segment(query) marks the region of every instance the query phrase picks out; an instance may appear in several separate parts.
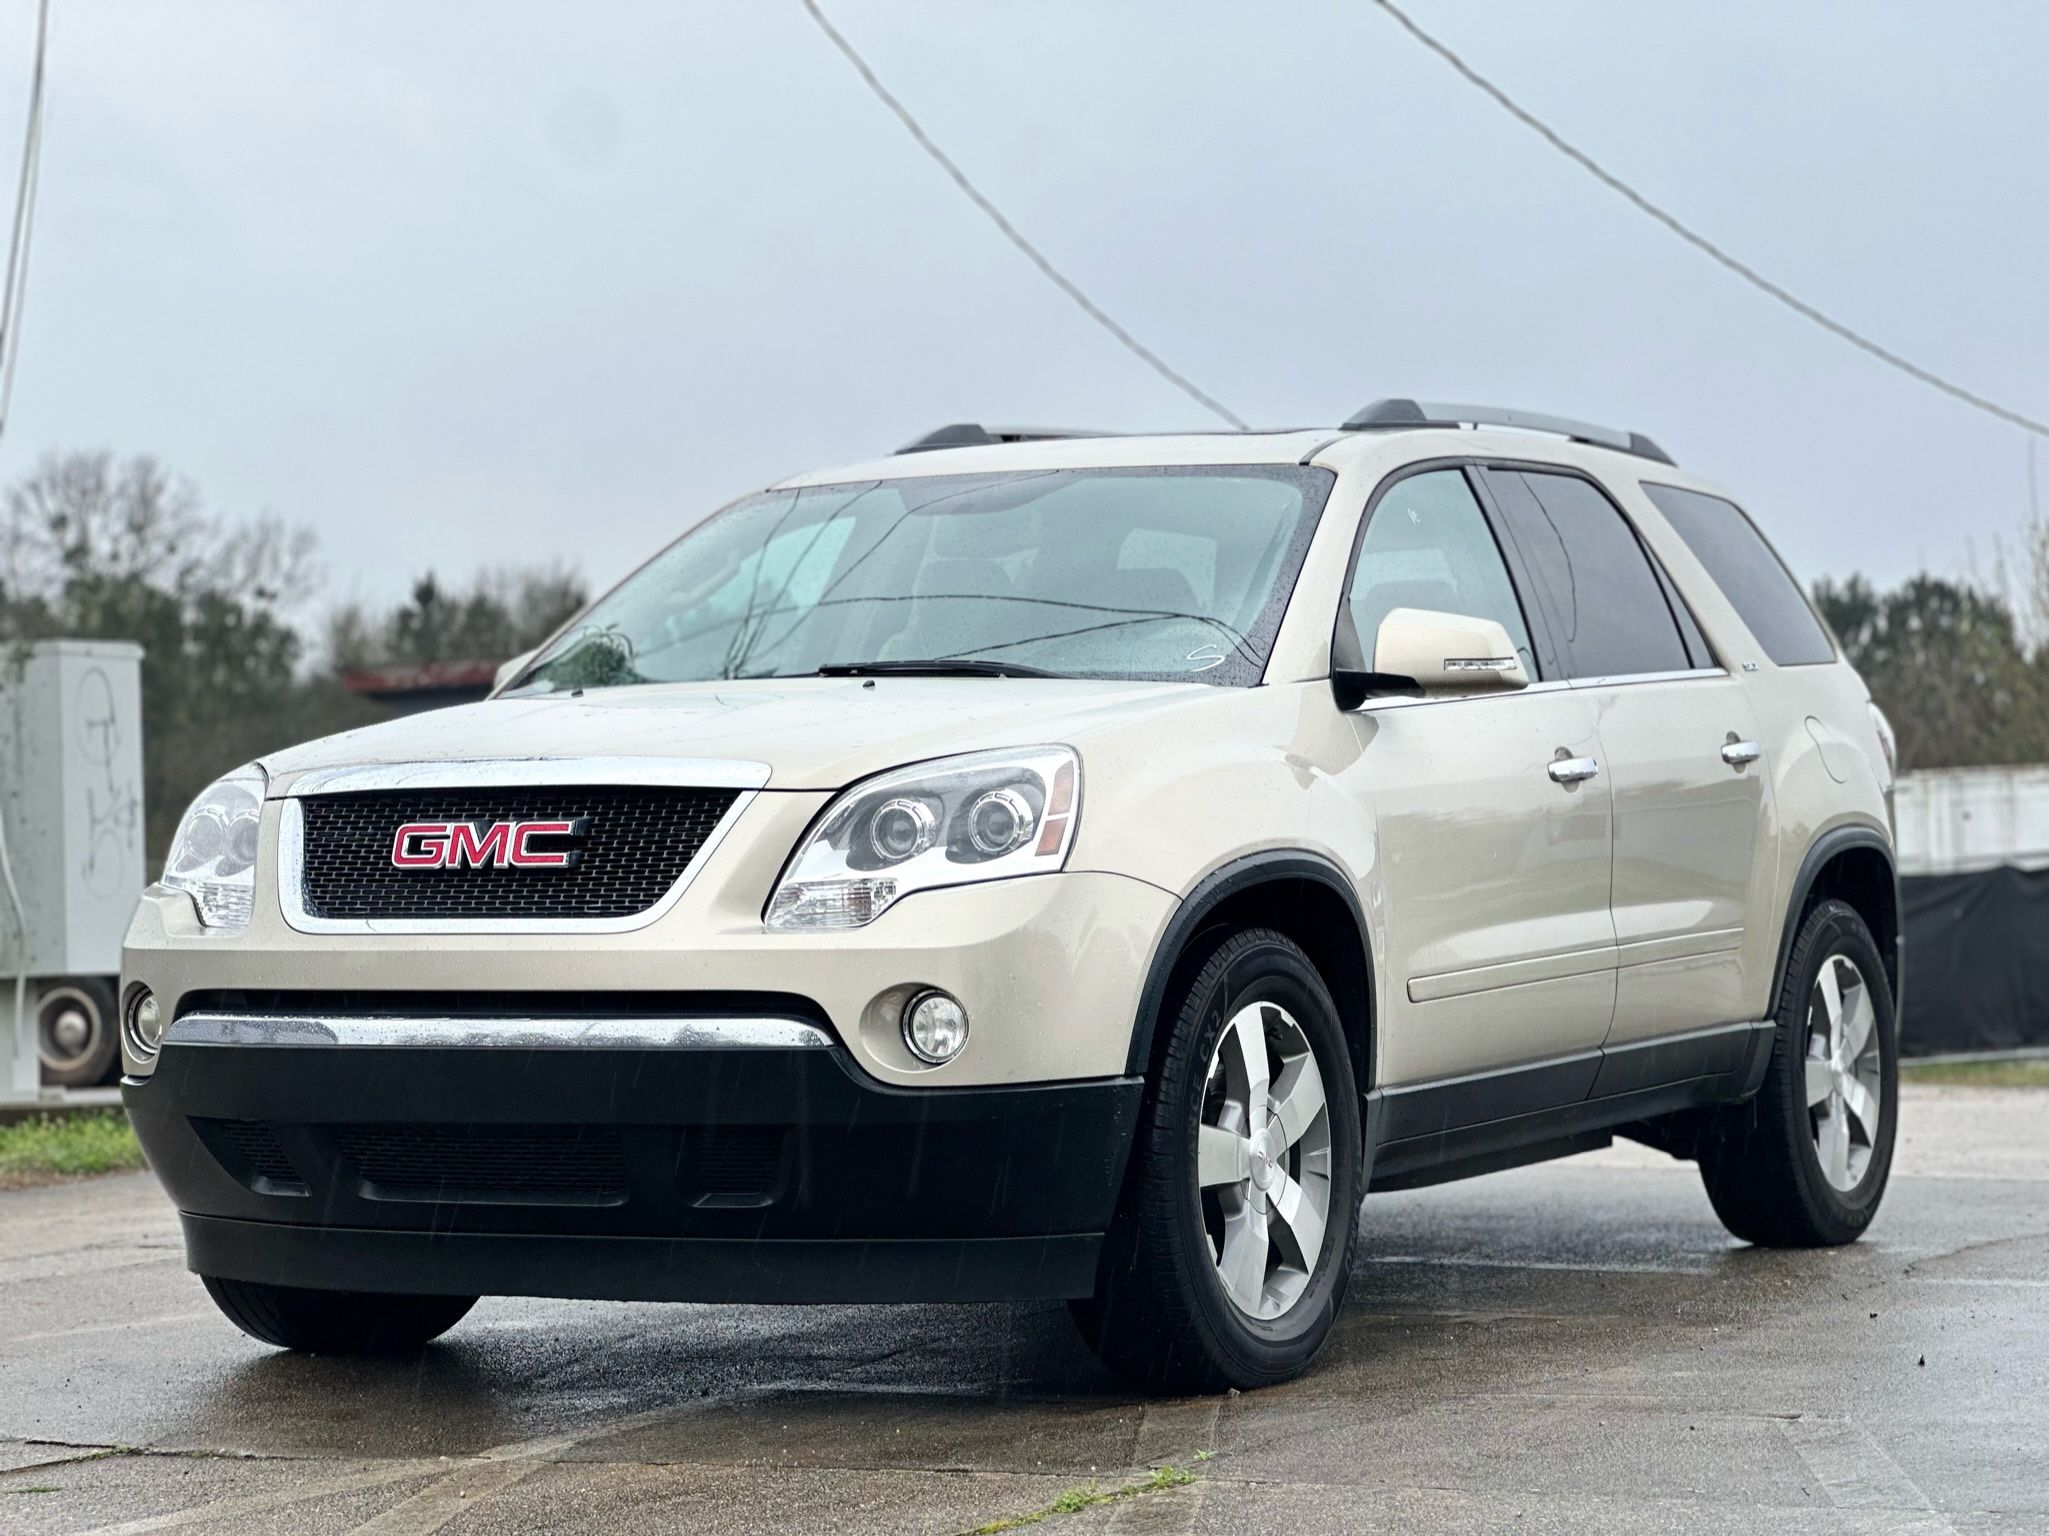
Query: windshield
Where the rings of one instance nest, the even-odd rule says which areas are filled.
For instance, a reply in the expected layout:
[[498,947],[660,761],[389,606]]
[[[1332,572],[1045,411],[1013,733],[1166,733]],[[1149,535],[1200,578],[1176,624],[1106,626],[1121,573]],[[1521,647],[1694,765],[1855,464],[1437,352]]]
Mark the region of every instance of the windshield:
[[1289,465],[1043,471],[890,480],[763,493],[713,515],[620,585],[525,669],[513,688],[542,691],[649,683],[815,675],[822,668],[942,661],[1005,665],[1063,676],[1187,680],[1244,686],[1258,682],[1279,619],[1333,478],[1328,471]]

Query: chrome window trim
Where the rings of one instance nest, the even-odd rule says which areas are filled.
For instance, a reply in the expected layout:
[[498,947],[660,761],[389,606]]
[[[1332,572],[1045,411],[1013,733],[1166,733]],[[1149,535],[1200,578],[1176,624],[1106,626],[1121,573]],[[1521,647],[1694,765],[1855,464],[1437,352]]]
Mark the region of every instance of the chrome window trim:
[[[278,895],[283,918],[294,931],[314,935],[557,935],[627,933],[652,925],[671,911],[761,790],[744,786],[669,889],[652,905],[637,913],[607,918],[330,918],[313,915],[306,909],[304,887],[305,833],[301,795],[387,789],[646,784],[703,788],[734,788],[734,783],[707,783],[689,774],[702,765],[695,760],[629,759],[566,760],[412,764],[320,771],[318,788],[307,785],[314,774],[295,782],[283,801],[278,846]],[[756,769],[765,782],[767,765],[714,761],[712,769]],[[506,776],[470,777],[460,771],[481,767]],[[427,776],[386,779],[387,772],[409,775],[412,770],[428,770]],[[545,769],[539,776],[514,774],[520,770]]]
[[1497,688],[1422,697],[1394,697],[1370,699],[1352,712],[1363,713],[1388,709],[1475,702],[1581,689],[1692,681],[1731,676],[1724,668],[1710,668],[1579,679],[1549,679],[1532,683],[1522,688]]
[[362,1015],[260,1015],[196,1012],[175,1019],[164,1044],[243,1046],[347,1046],[469,1049],[830,1049],[834,1038],[819,1026],[802,1020],[777,1017],[405,1017]]
[[1560,680],[1541,680],[1519,688],[1486,688],[1464,693],[1449,693],[1421,696],[1393,696],[1369,699],[1351,713],[1368,713],[1386,710],[1437,706],[1495,700],[1504,700],[1566,691],[1570,684]]
[[1685,681],[1729,676],[1725,668],[1717,667],[1635,674],[1568,679],[1567,686],[1574,688],[1610,687]]
[[307,795],[386,790],[489,787],[561,786],[593,784],[640,785],[758,790],[768,785],[770,765],[750,760],[609,756],[605,757],[445,759],[310,769],[293,776],[287,789],[273,788],[269,797],[288,799]]

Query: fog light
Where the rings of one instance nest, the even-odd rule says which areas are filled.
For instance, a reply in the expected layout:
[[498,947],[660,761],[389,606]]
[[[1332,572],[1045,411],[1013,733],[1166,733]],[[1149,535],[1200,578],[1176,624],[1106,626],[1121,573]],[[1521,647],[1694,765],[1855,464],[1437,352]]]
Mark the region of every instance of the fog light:
[[164,1030],[160,1004],[148,988],[140,988],[129,1001],[124,1020],[124,1030],[131,1053],[140,1059],[152,1059],[161,1047]]
[[968,1020],[963,1005],[945,992],[928,990],[913,997],[904,1010],[902,1032],[906,1045],[915,1056],[929,1064],[941,1064],[955,1057],[964,1046],[968,1033]]

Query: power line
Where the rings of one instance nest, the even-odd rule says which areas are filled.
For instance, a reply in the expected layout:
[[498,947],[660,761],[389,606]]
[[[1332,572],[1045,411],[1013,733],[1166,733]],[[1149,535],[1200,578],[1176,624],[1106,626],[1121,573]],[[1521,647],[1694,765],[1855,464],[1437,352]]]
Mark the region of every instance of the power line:
[[40,0],[22,161],[4,281],[0,289],[0,433],[4,433],[19,347],[19,330],[27,277],[29,247],[39,170],[42,129],[49,0]]
[[2049,437],[2049,423],[2032,419],[1932,372],[1856,331],[1785,289],[1689,226],[1567,140],[1421,26],[1391,0],[1372,0],[1409,34],[1510,115],[1618,195],[1726,269],[1811,322],[1903,373],[1952,397],[2029,432]]
[[901,123],[924,152],[946,173],[958,188],[1038,270],[1088,316],[1151,369],[1198,404],[1240,430],[1250,430],[1247,422],[1166,362],[1099,306],[1017,229],[947,153],[936,144],[902,102],[880,80],[866,61],[831,23],[814,0],[800,0],[812,20],[861,77],[866,86]]

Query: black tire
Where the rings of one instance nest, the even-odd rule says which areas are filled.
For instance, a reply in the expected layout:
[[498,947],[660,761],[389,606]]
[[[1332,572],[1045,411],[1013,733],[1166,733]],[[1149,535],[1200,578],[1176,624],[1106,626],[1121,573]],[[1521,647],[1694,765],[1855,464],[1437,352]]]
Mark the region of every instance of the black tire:
[[[67,977],[42,983],[34,1002],[42,1083],[56,1087],[88,1087],[100,1084],[111,1075],[119,1060],[119,1039],[114,989],[105,979],[94,977]],[[83,1037],[75,1042],[71,1037],[82,1029]]]
[[[1896,1024],[1889,981],[1872,935],[1856,911],[1841,900],[1817,902],[1802,922],[1790,956],[1777,1009],[1773,1051],[1761,1089],[1751,1102],[1724,1110],[1708,1136],[1701,1160],[1702,1176],[1717,1216],[1734,1236],[1764,1247],[1808,1247],[1845,1245],[1862,1235],[1877,1212],[1887,1181],[1896,1132],[1898,1096]],[[1844,1193],[1824,1176],[1806,1092],[1810,1000],[1823,965],[1840,954],[1860,971],[1875,1012],[1881,1089],[1877,1133],[1869,1139],[1869,1160],[1854,1188]]]
[[325,1354],[368,1355],[413,1353],[455,1325],[475,1304],[477,1297],[349,1292],[283,1286],[203,1275],[203,1283],[222,1313],[246,1334],[260,1341],[287,1349]]
[[[1327,987],[1304,952],[1278,931],[1253,929],[1207,937],[1207,957],[1180,970],[1187,981],[1165,1001],[1160,1026],[1169,1032],[1148,1092],[1117,1217],[1108,1235],[1095,1297],[1073,1304],[1074,1317],[1091,1348],[1118,1377],[1149,1391],[1184,1393],[1256,1388],[1287,1380],[1305,1369],[1323,1344],[1343,1299],[1357,1239],[1362,1172],[1359,1095],[1345,1036]],[[1253,1318],[1230,1301],[1219,1275],[1196,1176],[1196,1143],[1210,1068],[1221,1034],[1240,1008],[1261,1001],[1277,1003],[1291,1015],[1311,1047],[1324,1082],[1331,1155],[1330,1200],[1320,1254],[1299,1297],[1274,1319]]]

